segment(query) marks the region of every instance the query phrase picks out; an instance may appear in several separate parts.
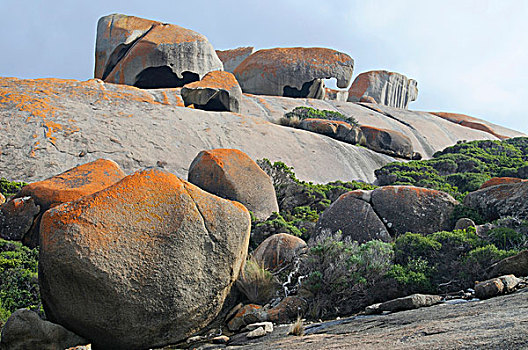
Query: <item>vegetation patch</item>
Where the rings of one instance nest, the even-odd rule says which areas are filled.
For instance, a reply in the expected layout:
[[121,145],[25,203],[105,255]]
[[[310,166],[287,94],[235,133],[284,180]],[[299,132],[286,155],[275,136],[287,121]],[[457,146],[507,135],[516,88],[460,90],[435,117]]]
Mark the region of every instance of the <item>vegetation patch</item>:
[[314,109],[310,107],[296,107],[291,111],[285,114],[281,122],[283,125],[296,126],[291,124],[294,124],[298,123],[303,120],[312,118],[317,119],[322,119],[338,121],[343,121],[349,123],[350,125],[357,126],[358,124],[357,120],[354,117],[350,116],[347,117],[340,113],[335,111]]
[[42,313],[38,281],[38,250],[25,247],[21,243],[0,239],[0,323],[3,324],[12,313],[20,308],[26,308]]
[[20,189],[26,185],[28,184],[24,182],[10,181],[4,178],[0,178],[0,193],[6,197],[10,197],[16,194]]
[[483,183],[493,177],[509,177],[528,178],[528,137],[519,137],[500,141],[481,140],[458,144],[435,153],[432,159],[406,162],[393,162],[375,171],[379,185],[410,185],[430,188],[447,192],[460,200],[469,192],[477,190]]

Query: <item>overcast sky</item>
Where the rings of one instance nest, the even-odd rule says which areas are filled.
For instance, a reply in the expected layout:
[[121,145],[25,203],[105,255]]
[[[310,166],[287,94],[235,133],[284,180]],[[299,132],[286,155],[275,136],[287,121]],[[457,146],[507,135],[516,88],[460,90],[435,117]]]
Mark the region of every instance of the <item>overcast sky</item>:
[[99,17],[112,13],[123,13],[180,25],[206,35],[216,49],[226,49],[245,45],[260,48],[300,46],[319,46],[333,48],[349,54],[355,61],[355,76],[364,71],[382,69],[399,72],[418,80],[419,98],[409,106],[416,110],[457,112],[474,116],[528,133],[528,119],[523,107],[528,100],[528,0],[442,0],[381,0],[341,1],[321,0],[243,1],[225,0],[221,1],[133,0],[122,1],[102,0],[79,1],[53,0],[0,0],[1,32],[0,75],[24,78],[54,77],[86,80],[93,77],[96,24]]

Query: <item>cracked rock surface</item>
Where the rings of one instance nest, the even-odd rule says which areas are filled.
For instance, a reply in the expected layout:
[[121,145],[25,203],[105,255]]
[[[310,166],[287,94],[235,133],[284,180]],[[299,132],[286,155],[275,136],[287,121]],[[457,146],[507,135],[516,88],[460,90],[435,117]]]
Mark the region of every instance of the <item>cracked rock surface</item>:
[[108,349],[144,349],[178,342],[188,337],[208,324],[220,311],[223,303],[237,277],[247,254],[250,232],[250,214],[241,204],[214,196],[160,169],[151,168],[131,175],[102,191],[50,209],[43,215],[41,227],[41,244],[39,262],[39,280],[44,308],[50,321],[60,324],[89,340],[94,347]]

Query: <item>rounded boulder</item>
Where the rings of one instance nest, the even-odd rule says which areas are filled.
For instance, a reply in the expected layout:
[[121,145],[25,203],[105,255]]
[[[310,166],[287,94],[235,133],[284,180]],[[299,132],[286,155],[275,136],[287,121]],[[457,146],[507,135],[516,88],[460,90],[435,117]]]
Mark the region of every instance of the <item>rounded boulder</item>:
[[49,319],[77,333],[90,341],[94,349],[145,349],[179,342],[203,328],[217,316],[246,258],[250,233],[250,217],[246,209],[238,203],[213,196],[167,172],[157,169],[147,169],[133,174],[106,189],[80,199],[50,209],[43,215],[40,232],[41,242],[39,265],[39,280],[44,308]]
[[278,212],[279,210],[274,187],[271,178],[246,154],[236,149],[214,149],[200,152],[193,161],[190,166],[188,174],[188,180],[192,183],[206,191],[227,199],[238,201],[247,207],[258,219],[265,220],[274,212]]
[[268,270],[275,270],[293,261],[295,257],[299,255],[307,246],[305,241],[298,237],[284,233],[279,233],[269,237],[258,246],[253,253],[253,258],[260,262]]

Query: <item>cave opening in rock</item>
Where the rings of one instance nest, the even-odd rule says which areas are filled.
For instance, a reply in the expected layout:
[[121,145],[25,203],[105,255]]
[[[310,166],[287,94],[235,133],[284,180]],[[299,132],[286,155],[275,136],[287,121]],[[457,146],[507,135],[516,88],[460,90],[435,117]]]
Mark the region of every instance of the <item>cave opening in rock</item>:
[[310,93],[310,89],[314,81],[309,81],[311,82],[307,82],[303,83],[302,87],[300,90],[294,87],[288,86],[284,86],[283,91],[283,97],[305,98],[308,97],[309,93]]
[[186,71],[182,73],[182,78],[180,78],[167,66],[162,66],[158,67],[149,67],[140,72],[136,77],[136,81],[133,86],[144,89],[169,88],[182,87],[186,84],[200,80],[199,75],[196,73]]

